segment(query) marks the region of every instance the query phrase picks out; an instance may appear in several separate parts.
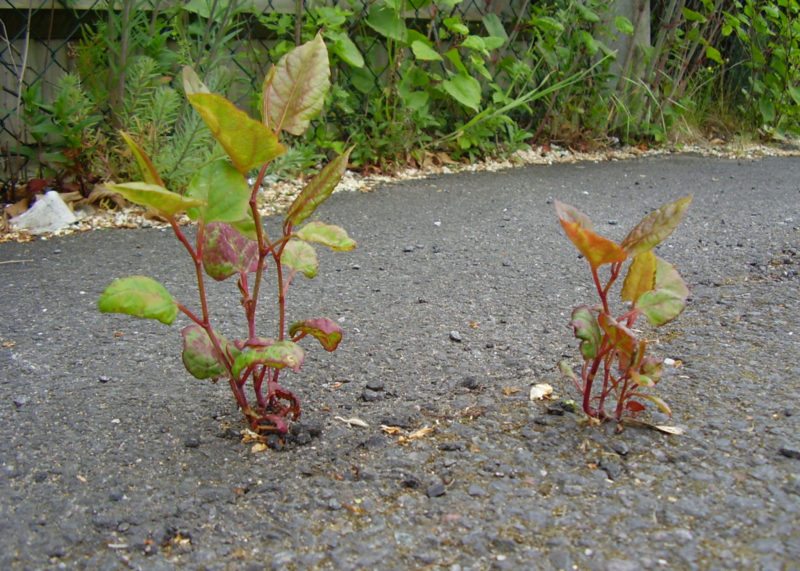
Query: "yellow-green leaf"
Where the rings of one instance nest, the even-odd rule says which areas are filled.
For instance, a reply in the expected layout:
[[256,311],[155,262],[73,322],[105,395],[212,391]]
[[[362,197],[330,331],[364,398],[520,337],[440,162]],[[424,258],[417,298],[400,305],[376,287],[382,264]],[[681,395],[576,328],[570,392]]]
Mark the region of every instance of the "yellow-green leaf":
[[305,241],[320,244],[336,251],[350,251],[356,247],[356,242],[352,240],[344,229],[335,225],[331,225],[317,221],[312,221],[305,225],[296,233],[297,237]]
[[119,313],[131,315],[139,318],[154,319],[168,325],[173,322],[178,312],[178,307],[176,302],[163,285],[151,278],[144,276],[131,276],[114,280],[105,290],[98,300],[98,310],[104,313]]
[[163,187],[164,183],[150,158],[146,153],[132,138],[129,134],[124,131],[119,131],[120,135],[133,154],[136,161],[141,170],[144,182]]
[[636,302],[642,294],[652,290],[655,285],[656,261],[656,257],[650,249],[635,256],[626,276],[623,285],[621,293],[621,298],[626,301]]
[[131,202],[154,209],[164,216],[171,217],[180,212],[191,208],[205,205],[205,201],[183,196],[170,191],[159,185],[142,182],[131,182],[127,183],[107,185],[109,190],[118,193]]
[[286,151],[278,140],[277,135],[260,122],[253,119],[222,96],[217,94],[199,92],[188,95],[189,101],[205,122],[214,137],[224,149],[239,172],[245,173],[270,161]]

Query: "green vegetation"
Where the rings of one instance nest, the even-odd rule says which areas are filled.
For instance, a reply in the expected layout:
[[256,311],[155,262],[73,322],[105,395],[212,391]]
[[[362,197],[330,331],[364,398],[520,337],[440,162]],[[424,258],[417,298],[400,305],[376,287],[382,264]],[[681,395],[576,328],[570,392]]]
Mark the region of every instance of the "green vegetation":
[[[694,136],[780,139],[800,135],[800,3],[796,0],[667,0],[654,4],[650,22],[615,15],[605,0],[544,0],[528,4],[525,13],[502,19],[494,13],[468,13],[460,0],[379,0],[368,5],[314,5],[301,14],[251,13],[239,1],[195,0],[160,9],[143,0],[124,0],[85,33],[76,50],[76,70],[59,83],[53,101],[44,101],[36,84],[23,94],[22,118],[33,143],[19,150],[42,164],[41,177],[75,181],[85,193],[93,180],[124,180],[132,177],[133,156],[116,130],[123,129],[148,154],[170,188],[183,192],[195,171],[224,153],[182,94],[180,67],[191,64],[207,85],[257,115],[260,102],[251,95],[267,68],[297,45],[321,33],[329,48],[332,82],[322,116],[301,134],[292,134],[292,149],[276,160],[273,172],[287,176],[305,172],[353,144],[350,168],[392,170],[399,165],[502,157],[535,143],[555,142],[580,149],[601,146],[614,139],[629,144],[665,144]],[[651,28],[651,45],[624,49],[637,30]]]
[[[344,332],[329,318],[310,318],[287,324],[287,294],[298,273],[310,279],[317,275],[318,262],[313,243],[338,251],[352,250],[356,245],[343,228],[308,219],[331,194],[344,173],[351,149],[338,156],[309,181],[287,212],[279,235],[271,237],[263,224],[256,203],[262,181],[274,159],[286,152],[280,134],[302,135],[322,109],[330,86],[328,52],[320,35],[312,40],[286,53],[267,74],[261,94],[263,121],[256,121],[224,97],[210,92],[190,67],[183,70],[184,89],[193,108],[227,156],[207,163],[194,174],[184,195],[169,190],[153,160],[127,133],[120,133],[141,170],[142,181],[111,185],[111,190],[138,204],[152,209],[168,220],[179,242],[185,247],[195,267],[199,310],[193,310],[176,300],[160,283],[146,276],[131,276],[113,281],[98,299],[99,311],[157,320],[169,326],[182,311],[193,323],[183,329],[183,362],[188,372],[198,379],[227,380],[238,405],[254,431],[287,433],[287,421],[299,419],[301,412],[300,400],[278,381],[285,367],[299,373],[304,361],[304,351],[297,342],[310,335],[331,353],[338,347]],[[206,275],[219,282],[237,276],[237,287],[231,292],[239,298],[247,321],[247,336],[228,341],[212,322],[205,284]],[[275,337],[260,337],[256,315],[267,275],[274,272],[277,325]],[[198,223],[193,245],[176,222],[176,215],[183,212]],[[255,168],[259,173],[250,185],[245,175]],[[249,400],[245,389],[249,381],[256,400]]]

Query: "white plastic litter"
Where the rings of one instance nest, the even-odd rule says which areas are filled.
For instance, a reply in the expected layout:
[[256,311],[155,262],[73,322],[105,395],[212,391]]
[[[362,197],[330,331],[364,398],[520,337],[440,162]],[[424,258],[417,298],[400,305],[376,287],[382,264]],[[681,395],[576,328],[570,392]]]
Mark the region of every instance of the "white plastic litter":
[[17,230],[26,230],[35,235],[56,232],[78,221],[75,216],[63,200],[57,191],[48,191],[25,212],[10,220],[12,227]]

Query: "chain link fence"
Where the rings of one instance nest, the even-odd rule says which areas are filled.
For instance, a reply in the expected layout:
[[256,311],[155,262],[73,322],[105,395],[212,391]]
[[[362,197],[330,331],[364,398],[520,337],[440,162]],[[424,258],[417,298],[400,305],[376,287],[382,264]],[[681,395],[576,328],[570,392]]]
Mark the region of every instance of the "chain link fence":
[[[0,143],[4,157],[10,160],[13,147],[30,142],[21,116],[24,90],[39,83],[44,101],[48,101],[59,78],[76,69],[76,48],[93,28],[109,19],[108,1],[102,0],[38,0],[20,1],[4,0],[0,7]],[[154,18],[185,11],[202,24],[203,16],[227,18],[230,25],[223,49],[228,51],[229,62],[253,87],[257,87],[271,62],[262,57],[275,42],[280,41],[279,32],[265,24],[278,13],[291,19],[290,29],[284,30],[299,44],[303,28],[317,27],[321,6],[339,7],[353,13],[344,26],[362,53],[371,54],[385,49],[385,39],[377,34],[365,34],[364,22],[373,3],[368,0],[249,0],[203,0],[178,3],[155,0],[123,0],[113,3],[115,18],[123,17],[126,10],[146,11]],[[460,16],[470,28],[478,28],[482,17],[490,13],[499,15],[511,35],[522,26],[531,0],[465,0],[446,9],[436,6],[449,4],[407,0],[405,16],[408,27],[427,33],[431,25],[451,16]],[[365,58],[364,72],[374,80],[377,89],[389,63],[385,57]],[[349,74],[353,71],[343,65],[342,73]],[[125,42],[124,29],[120,41]],[[523,49],[517,41],[515,49]],[[168,26],[160,32],[169,33]]]

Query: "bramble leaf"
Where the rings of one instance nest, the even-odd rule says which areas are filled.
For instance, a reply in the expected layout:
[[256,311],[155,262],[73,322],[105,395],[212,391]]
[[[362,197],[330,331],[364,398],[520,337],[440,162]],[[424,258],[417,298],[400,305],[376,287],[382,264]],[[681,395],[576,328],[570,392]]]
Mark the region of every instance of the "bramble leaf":
[[[227,370],[223,359],[217,352],[206,330],[195,323],[184,328],[181,332],[183,343],[182,359],[185,367],[189,373],[197,379],[217,378],[227,375]],[[238,349],[224,337],[217,335],[220,348],[234,360],[239,353]]]
[[652,290],[655,285],[656,261],[656,257],[651,250],[647,250],[636,255],[629,269],[624,281],[621,293],[621,298],[626,301],[636,302],[641,295]]
[[556,200],[555,207],[561,225],[568,237],[593,268],[599,267],[600,265],[624,261],[628,254],[616,243],[593,232],[590,219],[584,214],[575,208],[569,205]]
[[180,212],[190,208],[205,205],[204,201],[188,197],[172,192],[161,186],[144,182],[131,182],[122,184],[107,184],[108,189],[121,195],[129,201],[139,205],[148,207],[167,217],[171,217]]
[[329,163],[310,181],[293,202],[288,211],[285,218],[286,224],[298,225],[308,218],[332,193],[341,179],[346,169],[351,151],[355,147],[351,147],[342,154]]
[[222,96],[217,94],[199,92],[188,95],[189,101],[202,118],[214,137],[221,145],[231,159],[237,170],[243,174],[270,161],[285,152],[275,133],[260,122],[253,119]]
[[189,184],[185,196],[205,202],[204,206],[188,209],[187,214],[192,220],[203,219],[206,223],[215,222],[236,222],[242,220],[248,215],[249,207],[250,189],[243,175],[227,161],[219,159],[207,164],[194,175]]
[[285,55],[270,69],[265,78],[262,91],[262,119],[269,130],[277,134],[282,130],[300,136],[308,127],[310,120],[317,116],[323,107],[326,95],[330,87],[330,72],[327,48],[319,32],[314,39],[294,49]]
[[238,377],[242,371],[251,365],[260,364],[273,369],[280,369],[287,367],[298,373],[302,366],[304,359],[304,351],[300,346],[291,341],[278,341],[268,346],[246,349],[237,356],[234,362],[233,371],[233,376]]
[[687,286],[675,268],[667,262],[656,256],[655,287],[652,291],[642,294],[638,299],[635,306],[648,320],[653,326],[661,326],[677,317],[684,310],[689,293]]
[[146,153],[132,138],[129,134],[124,131],[118,131],[126,144],[133,154],[136,161],[142,173],[143,178],[146,183],[164,187],[164,183],[150,158]]
[[256,271],[258,260],[258,247],[257,243],[242,236],[238,231],[228,224],[213,222],[207,226],[205,230],[202,254],[202,261],[206,273],[215,280],[221,281],[241,271],[251,273]]
[[313,336],[317,339],[326,351],[332,352],[336,350],[342,338],[343,334],[341,327],[329,318],[317,318],[296,322],[291,325],[289,331],[290,336],[294,337],[299,333]]
[[284,248],[281,258],[281,262],[285,265],[303,274],[308,278],[313,279],[317,274],[319,265],[315,249],[309,244],[301,240],[291,239]]
[[575,308],[572,313],[572,320],[569,324],[573,327],[575,337],[581,339],[580,350],[585,360],[596,358],[600,347],[602,335],[595,313],[587,306],[583,305]]
[[178,309],[177,303],[162,284],[151,278],[144,276],[131,276],[115,280],[107,287],[98,300],[98,310],[104,313],[119,313],[131,315],[135,317],[157,320],[168,325],[172,323],[177,315]]
[[297,237],[308,242],[320,244],[336,251],[348,251],[353,250],[356,246],[356,242],[352,240],[344,229],[335,225],[331,225],[317,221],[311,221],[296,232]]
[[621,242],[621,246],[632,256],[651,249],[660,243],[670,235],[680,222],[685,211],[692,201],[692,196],[687,196],[672,203],[667,204],[649,214],[636,225]]

